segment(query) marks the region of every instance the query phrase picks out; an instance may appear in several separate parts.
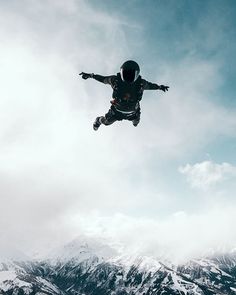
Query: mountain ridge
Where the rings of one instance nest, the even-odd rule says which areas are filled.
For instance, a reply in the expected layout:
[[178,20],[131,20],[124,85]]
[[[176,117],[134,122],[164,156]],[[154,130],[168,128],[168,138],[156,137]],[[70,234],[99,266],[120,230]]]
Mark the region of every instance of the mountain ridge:
[[77,239],[60,248],[55,254],[42,259],[21,261],[11,260],[0,263],[0,294],[29,295],[72,295],[76,294],[83,295],[180,295],[231,295],[236,294],[236,256],[235,252],[214,256],[190,260],[186,263],[177,265],[166,261],[161,261],[152,256],[132,255],[122,255],[104,241],[91,239]]

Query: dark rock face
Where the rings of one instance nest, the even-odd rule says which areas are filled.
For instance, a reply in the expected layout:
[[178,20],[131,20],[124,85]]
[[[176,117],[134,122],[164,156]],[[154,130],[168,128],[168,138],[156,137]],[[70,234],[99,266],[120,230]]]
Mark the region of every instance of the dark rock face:
[[223,294],[231,295],[236,294],[236,259],[235,255],[228,255],[211,258],[191,261],[184,265],[170,267],[162,263],[156,262],[156,268],[141,267],[140,261],[131,265],[119,263],[111,260],[101,262],[98,258],[94,257],[81,261],[75,259],[71,259],[63,262],[59,260],[57,262],[45,261],[0,263],[0,294],[15,295],[29,295],[34,294],[41,295],[45,294],[52,295],[64,294],[73,295],[165,295],[218,295]]

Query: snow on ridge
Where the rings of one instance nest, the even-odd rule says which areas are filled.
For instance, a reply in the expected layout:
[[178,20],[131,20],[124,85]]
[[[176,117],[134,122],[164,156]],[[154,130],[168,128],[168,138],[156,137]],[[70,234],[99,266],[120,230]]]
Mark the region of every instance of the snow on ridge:
[[[43,278],[35,276],[33,280],[29,282],[24,279],[27,277],[27,273],[24,273],[26,272],[20,274],[16,271],[12,270],[7,270],[5,271],[0,271],[0,291],[7,292],[12,290],[10,289],[17,289],[19,288],[24,290],[24,294],[32,294],[32,289],[34,284],[38,284],[42,289],[51,294],[60,294],[60,292],[57,287]],[[40,293],[42,294],[46,294],[45,292]]]
[[0,274],[0,289],[6,292],[12,285],[22,288],[29,287],[31,287],[31,284],[27,282],[23,281],[19,279],[17,274],[15,271],[9,270],[11,271],[1,271]]
[[140,271],[147,271],[153,273],[159,270],[162,266],[162,264],[155,258],[150,256],[132,255],[121,255],[110,259],[109,262],[112,262],[110,263],[121,265],[127,269],[135,265]]

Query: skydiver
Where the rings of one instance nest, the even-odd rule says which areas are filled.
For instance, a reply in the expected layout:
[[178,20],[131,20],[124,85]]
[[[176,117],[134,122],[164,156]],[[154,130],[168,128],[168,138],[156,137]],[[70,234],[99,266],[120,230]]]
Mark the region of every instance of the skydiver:
[[141,111],[140,110],[140,102],[142,98],[144,90],[157,90],[168,91],[169,86],[159,85],[147,81],[140,76],[140,67],[134,60],[129,60],[124,62],[120,69],[120,72],[115,75],[107,76],[103,76],[92,73],[88,73],[82,72],[78,75],[82,75],[83,80],[84,79],[92,78],[105,84],[109,84],[113,88],[113,92],[110,110],[103,116],[97,117],[93,125],[93,130],[98,130],[101,124],[108,125],[112,124],[118,120],[127,120],[131,121],[135,127],[139,124]]

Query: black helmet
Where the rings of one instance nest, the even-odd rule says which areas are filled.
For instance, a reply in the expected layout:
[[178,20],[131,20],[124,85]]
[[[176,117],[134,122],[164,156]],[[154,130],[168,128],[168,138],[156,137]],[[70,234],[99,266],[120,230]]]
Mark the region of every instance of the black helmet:
[[139,66],[136,62],[132,60],[128,60],[121,66],[120,71],[121,76],[122,80],[126,82],[131,83],[135,82],[139,76],[140,70]]

